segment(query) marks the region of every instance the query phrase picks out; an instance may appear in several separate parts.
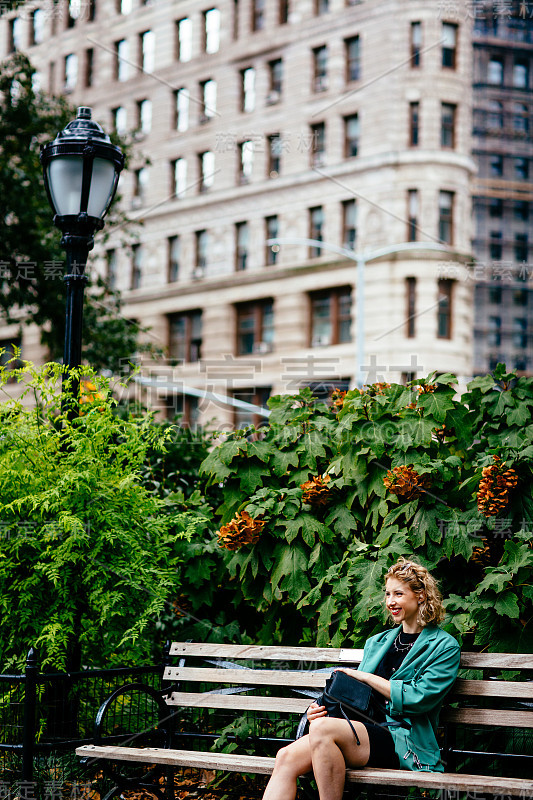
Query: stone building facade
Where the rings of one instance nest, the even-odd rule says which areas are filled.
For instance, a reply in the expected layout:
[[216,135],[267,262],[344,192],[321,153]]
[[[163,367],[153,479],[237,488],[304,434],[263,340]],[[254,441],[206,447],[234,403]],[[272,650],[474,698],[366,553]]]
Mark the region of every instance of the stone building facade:
[[[472,160],[472,39],[470,18],[448,18],[429,2],[317,0],[157,0],[96,0],[50,4],[36,0],[2,19],[2,56],[16,47],[28,52],[45,91],[66,92],[73,104],[89,106],[105,130],[134,131],[134,160],[120,182],[126,212],[139,222],[137,243],[124,248],[121,230],[111,231],[105,246],[98,244],[92,262],[123,292],[126,314],[150,327],[150,339],[166,350],[165,362],[142,364],[147,402],[163,410],[180,409],[191,422],[216,418],[219,427],[247,421],[251,412],[226,405],[214,395],[237,397],[263,407],[268,396],[307,384],[325,394],[334,385],[346,387],[358,380],[404,380],[436,370],[470,377],[472,370],[471,184],[475,166]],[[24,342],[24,357],[40,356],[32,331]],[[364,285],[358,276],[354,254],[365,254]]]

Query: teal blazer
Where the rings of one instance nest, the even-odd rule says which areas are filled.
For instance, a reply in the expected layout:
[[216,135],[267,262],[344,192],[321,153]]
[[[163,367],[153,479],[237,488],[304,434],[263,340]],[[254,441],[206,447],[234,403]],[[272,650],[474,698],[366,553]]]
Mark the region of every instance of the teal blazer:
[[[444,698],[456,680],[460,661],[460,646],[454,637],[437,627],[429,626],[424,628],[400,666],[390,680],[391,698],[386,703],[386,715],[389,722],[406,720],[412,727],[389,727],[402,768],[412,770],[445,771],[436,737],[439,714]],[[359,669],[373,674],[398,632],[398,627],[373,636],[367,641]]]

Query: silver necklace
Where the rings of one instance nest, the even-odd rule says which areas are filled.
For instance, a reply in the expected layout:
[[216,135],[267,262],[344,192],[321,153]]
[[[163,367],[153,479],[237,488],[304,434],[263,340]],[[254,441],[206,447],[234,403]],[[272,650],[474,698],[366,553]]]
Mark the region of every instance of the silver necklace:
[[405,643],[401,641],[401,631],[400,631],[394,641],[393,645],[396,652],[406,652],[410,650],[416,640],[409,642]]

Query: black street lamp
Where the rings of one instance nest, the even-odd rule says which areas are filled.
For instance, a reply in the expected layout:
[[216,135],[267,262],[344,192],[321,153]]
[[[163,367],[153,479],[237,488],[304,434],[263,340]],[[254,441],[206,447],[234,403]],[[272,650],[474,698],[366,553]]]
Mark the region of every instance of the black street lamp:
[[[87,279],[85,272],[88,254],[94,245],[94,233],[103,228],[105,216],[115,195],[120,172],[124,165],[124,157],[120,149],[112,144],[100,125],[91,120],[91,108],[80,107],[74,120],[50,142],[42,146],[40,156],[48,198],[54,212],[54,223],[62,232],[61,246],[66,250],[66,322],[64,352],[64,363],[66,370],[63,381],[67,380],[71,369],[79,366],[81,362],[83,305],[84,290]],[[69,402],[63,394],[63,411],[66,405],[70,419],[76,415],[79,387],[79,381],[74,379],[71,385]]]

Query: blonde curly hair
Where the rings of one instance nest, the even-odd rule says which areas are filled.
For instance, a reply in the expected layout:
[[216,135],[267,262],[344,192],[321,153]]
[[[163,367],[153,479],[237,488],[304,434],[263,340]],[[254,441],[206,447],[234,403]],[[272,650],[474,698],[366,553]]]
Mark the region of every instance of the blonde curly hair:
[[390,578],[395,578],[407,584],[416,595],[425,594],[425,598],[420,602],[417,621],[420,626],[437,625],[445,618],[445,610],[443,606],[443,600],[436,581],[426,568],[418,563],[402,556],[385,574],[385,582]]

